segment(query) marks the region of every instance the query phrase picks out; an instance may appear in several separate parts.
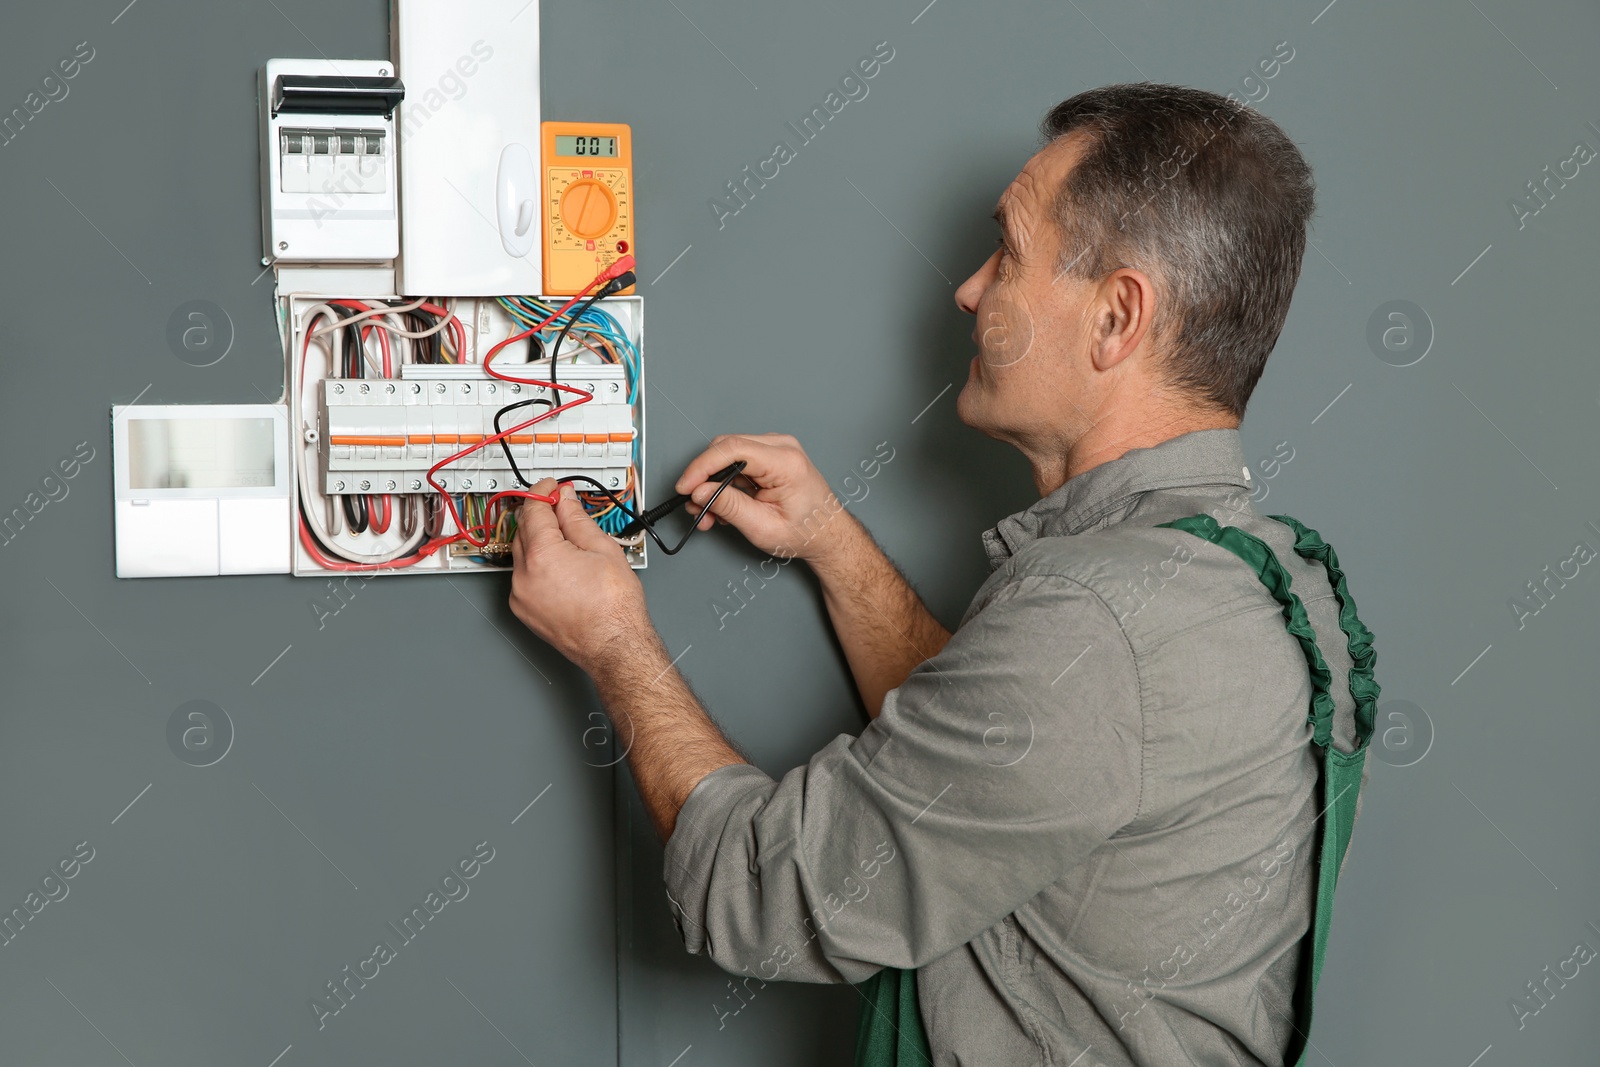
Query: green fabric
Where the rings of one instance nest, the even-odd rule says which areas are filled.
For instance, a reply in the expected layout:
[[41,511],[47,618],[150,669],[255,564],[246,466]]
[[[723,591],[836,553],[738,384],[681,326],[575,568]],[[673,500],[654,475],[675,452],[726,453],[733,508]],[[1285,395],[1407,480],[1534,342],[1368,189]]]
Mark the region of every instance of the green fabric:
[[1211,516],[1199,515],[1159,525],[1184,530],[1230,551],[1251,566],[1282,607],[1288,631],[1299,641],[1310,668],[1313,691],[1309,721],[1321,760],[1322,823],[1317,854],[1317,886],[1310,937],[1312,950],[1304,957],[1295,1000],[1295,1034],[1285,1060],[1299,1067],[1307,1062],[1315,990],[1320,978],[1330,932],[1336,883],[1351,838],[1367,745],[1374,729],[1376,701],[1381,690],[1374,677],[1375,654],[1371,633],[1360,621],[1343,572],[1331,547],[1322,541],[1319,534],[1288,516],[1270,516],[1295,531],[1297,555],[1323,563],[1338,604],[1341,630],[1345,633],[1352,662],[1348,682],[1355,705],[1356,738],[1352,753],[1341,752],[1331,744],[1334,703],[1329,689],[1331,674],[1321,654],[1301,600],[1291,589],[1291,580],[1266,542],[1235,527],[1221,527]]
[[857,1035],[855,1062],[860,1067],[922,1067],[933,1063],[920,1015],[916,989],[916,970],[885,968],[856,986],[864,999]]
[[[1287,631],[1296,638],[1307,661],[1313,692],[1307,721],[1313,728],[1312,744],[1320,751],[1322,822],[1317,851],[1316,893],[1310,937],[1311,951],[1304,956],[1295,1001],[1295,1036],[1285,1061],[1300,1067],[1307,1061],[1314,992],[1320,977],[1331,927],[1334,891],[1352,832],[1367,744],[1373,732],[1379,687],[1374,677],[1373,635],[1360,620],[1335,553],[1316,533],[1289,516],[1269,516],[1294,530],[1296,554],[1324,565],[1339,608],[1339,618],[1352,662],[1347,681],[1355,706],[1356,739],[1353,752],[1344,754],[1331,744],[1335,705],[1330,690],[1332,675],[1319,649],[1302,601],[1292,590],[1290,577],[1266,542],[1236,527],[1223,527],[1206,514],[1159,524],[1198,536],[1233,553],[1252,568],[1283,609]],[[855,987],[865,1000],[858,1025],[855,1067],[920,1067],[933,1064],[919,1009],[914,969],[885,968]]]

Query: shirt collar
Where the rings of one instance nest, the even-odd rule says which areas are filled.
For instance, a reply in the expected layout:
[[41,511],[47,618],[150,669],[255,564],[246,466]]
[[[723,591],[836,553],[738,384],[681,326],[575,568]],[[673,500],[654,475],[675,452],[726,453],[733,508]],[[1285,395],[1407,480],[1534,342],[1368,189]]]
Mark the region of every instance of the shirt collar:
[[991,567],[996,568],[1031,541],[1044,536],[1075,535],[1090,528],[1143,493],[1159,489],[1217,485],[1251,489],[1237,429],[1211,429],[1183,434],[1148,448],[1135,449],[1078,475],[1028,508],[1004,519],[982,536]]

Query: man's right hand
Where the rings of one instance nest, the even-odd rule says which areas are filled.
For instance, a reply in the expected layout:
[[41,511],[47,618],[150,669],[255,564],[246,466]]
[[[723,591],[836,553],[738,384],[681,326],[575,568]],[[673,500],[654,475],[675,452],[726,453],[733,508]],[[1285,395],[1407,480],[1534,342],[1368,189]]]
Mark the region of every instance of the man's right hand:
[[676,484],[675,491],[691,495],[690,508],[698,514],[719,484],[707,478],[738,459],[747,463],[742,473],[717,498],[699,528],[708,529],[716,520],[734,526],[757,548],[781,559],[798,558],[814,565],[837,553],[857,526],[795,438],[784,434],[732,435],[714,437],[709,448],[691,462]]
[[843,506],[793,436],[775,434],[719,436],[687,467],[675,490],[689,494],[696,513],[718,488],[708,477],[737,460],[747,462],[743,472],[716,499],[701,528],[719,520],[736,528],[756,547],[779,559],[803,558],[817,576],[829,614],[869,716],[877,717],[887,692],[899,686],[915,666],[937,654],[951,638],[867,531]]

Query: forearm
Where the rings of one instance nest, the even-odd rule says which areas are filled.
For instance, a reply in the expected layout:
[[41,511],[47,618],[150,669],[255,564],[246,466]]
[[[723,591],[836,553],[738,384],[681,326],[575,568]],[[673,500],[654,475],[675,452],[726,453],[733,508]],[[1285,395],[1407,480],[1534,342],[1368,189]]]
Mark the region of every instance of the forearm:
[[602,702],[625,749],[639,793],[658,835],[664,842],[671,837],[680,809],[702,777],[721,767],[745,761],[713,723],[671,661],[653,628],[647,625],[631,639],[614,643],[616,647],[589,667]]
[[915,590],[857,520],[845,513],[838,532],[839,544],[811,565],[819,580],[831,621],[869,715],[876,718],[886,694],[903,683],[914,667],[943,650],[951,635],[929,611]]

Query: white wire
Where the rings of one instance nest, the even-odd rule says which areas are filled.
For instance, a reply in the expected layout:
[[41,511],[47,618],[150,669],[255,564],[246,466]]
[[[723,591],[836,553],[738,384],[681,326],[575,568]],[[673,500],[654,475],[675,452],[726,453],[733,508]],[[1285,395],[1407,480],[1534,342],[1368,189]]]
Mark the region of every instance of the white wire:
[[[393,551],[381,553],[367,553],[336,543],[336,538],[343,535],[343,526],[337,502],[309,486],[307,471],[317,463],[314,443],[305,441],[304,402],[314,380],[308,373],[303,373],[293,397],[294,407],[291,417],[292,424],[301,427],[302,447],[308,452],[297,466],[300,493],[307,506],[301,509],[301,514],[321,542],[336,555],[351,562],[362,563],[384,563],[405,555],[425,539],[426,531],[420,529]],[[302,330],[315,321],[317,315],[325,314],[337,319],[333,309],[325,303],[311,306],[301,317]],[[319,511],[326,507],[332,507],[336,531],[330,535]],[[331,346],[319,343],[316,347],[328,355],[330,372],[334,364],[335,354]],[[362,536],[352,533],[351,538]]]
[[331,543],[331,537],[337,537],[343,533],[343,510],[339,502],[333,498],[327,498],[326,503],[326,510],[329,518],[328,529],[330,533],[330,540],[324,543]]
[[[396,307],[383,305],[334,322],[319,328],[310,335],[314,339],[324,334],[333,332],[343,326],[380,316],[417,310],[428,300],[424,297],[418,299],[413,303]],[[449,323],[447,319],[427,333],[419,334],[408,334],[393,327],[388,327],[408,337],[426,337]]]
[[[456,319],[454,308],[446,303],[445,307],[447,314],[435,326],[423,331],[406,330],[397,315],[419,309],[429,298],[423,297],[411,303],[395,307],[382,306],[341,319],[334,314],[334,321],[318,328],[310,334],[313,340],[336,332],[341,328],[358,322],[381,319],[390,319],[394,321],[370,321],[371,325],[384,329],[392,335],[414,341],[423,340],[442,332]],[[325,303],[317,307],[329,307]]]
[[[353,319],[341,319],[338,313],[328,304],[322,303],[312,306],[302,317],[302,323],[313,322],[315,314],[325,314],[334,320],[339,327],[348,325]],[[374,377],[385,378],[381,365],[367,349],[363,343],[360,350],[365,365],[371,370]],[[345,343],[343,333],[334,333],[334,343],[341,352]],[[331,332],[324,326],[311,334],[313,342],[319,340],[322,334]],[[329,353],[330,367],[336,365],[337,352],[333,349],[323,346]]]
[[[396,345],[396,349],[400,354],[400,363],[417,363],[416,356],[417,347],[416,342],[412,342],[404,346],[403,351]],[[376,325],[381,325],[400,336],[404,336],[404,331],[400,327],[397,316],[393,315],[384,315],[385,322]],[[389,319],[395,319],[393,323],[389,323]]]
[[[439,333],[448,327],[454,316],[446,316],[440,323],[424,331],[413,332],[397,326],[385,326],[389,331],[398,336],[409,339],[424,339]],[[415,309],[414,305],[390,309],[395,312],[403,312]]]

